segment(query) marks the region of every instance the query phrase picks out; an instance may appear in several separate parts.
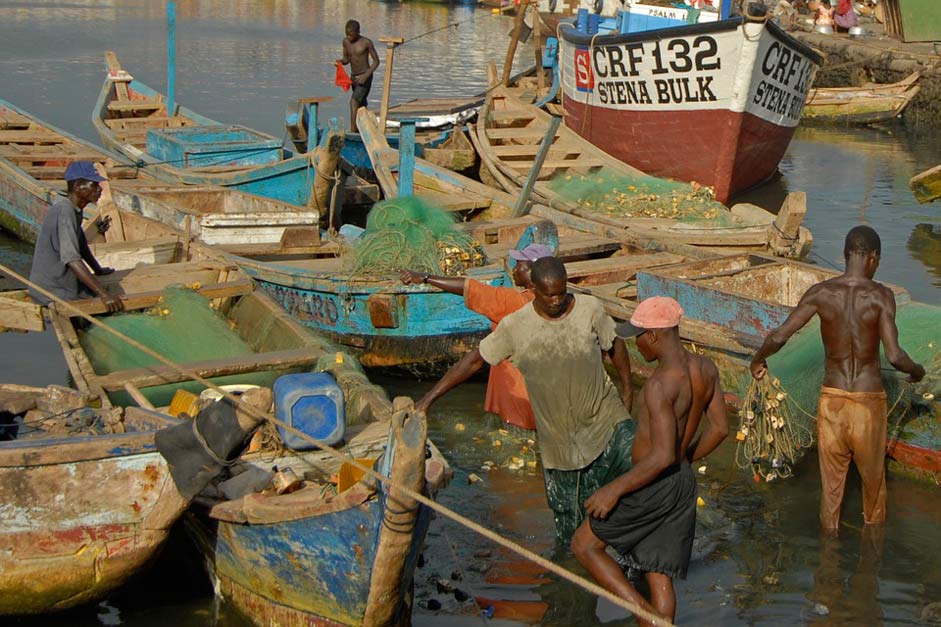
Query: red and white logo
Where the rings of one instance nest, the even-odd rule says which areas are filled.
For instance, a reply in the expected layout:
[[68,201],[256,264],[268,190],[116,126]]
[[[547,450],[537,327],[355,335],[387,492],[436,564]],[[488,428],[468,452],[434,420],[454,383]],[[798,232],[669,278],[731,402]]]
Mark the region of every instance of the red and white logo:
[[591,91],[594,86],[594,81],[590,58],[588,50],[580,49],[576,49],[574,53],[575,82],[576,88],[580,91]]

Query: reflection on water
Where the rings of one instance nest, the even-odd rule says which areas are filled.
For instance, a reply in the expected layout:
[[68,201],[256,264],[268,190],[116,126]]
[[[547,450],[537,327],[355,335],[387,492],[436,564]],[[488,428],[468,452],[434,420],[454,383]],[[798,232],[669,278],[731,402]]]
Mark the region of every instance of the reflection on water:
[[[941,506],[937,488],[892,475],[889,482],[889,519],[881,551],[861,533],[859,479],[850,478],[845,505],[843,534],[838,543],[822,542],[816,527],[819,480],[813,453],[798,467],[796,478],[758,485],[734,466],[732,443],[725,444],[709,462],[699,485],[706,506],[700,510],[697,542],[688,580],[677,584],[680,624],[753,624],[914,622],[941,600],[941,567],[936,558],[941,539]],[[511,20],[468,7],[361,0],[181,0],[177,2],[177,92],[179,101],[209,116],[282,135],[281,117],[288,98],[333,95],[325,114],[346,116],[348,96],[331,85],[345,20],[358,18],[367,37],[396,36],[414,39],[396,52],[392,102],[423,96],[467,95],[484,90],[487,60],[501,64]],[[755,196],[762,205],[776,208],[789,191],[806,190],[816,257],[840,264],[844,233],[858,221],[872,224],[883,236],[882,266],[877,277],[909,288],[916,299],[941,304],[938,206],[917,206],[906,185],[909,177],[937,162],[938,136],[894,126],[887,129],[799,129],[781,166],[782,178]],[[161,90],[166,83],[164,3],[151,0],[33,0],[0,3],[0,75],[5,88],[1,96],[83,137],[94,139],[88,119],[103,76],[103,50],[114,49],[129,72]],[[476,605],[495,609],[491,624],[632,625],[623,613],[438,516],[430,528],[423,567],[416,572],[415,625],[480,625]],[[508,448],[520,452],[525,444],[499,432],[500,421],[482,412],[484,384],[471,382],[437,403],[430,417],[430,433],[456,467],[455,482],[441,495],[442,502],[484,525],[573,569],[575,560],[553,544],[552,519],[545,502],[541,471],[482,470],[483,462],[505,460]],[[216,608],[187,542],[178,538],[152,573],[108,601],[109,605],[23,623],[33,625],[244,625],[225,605]],[[52,335],[26,336],[0,335],[0,382],[65,383],[66,369]],[[0,238],[0,257],[27,270],[29,247]],[[399,379],[379,379],[394,394],[421,395],[431,383]],[[386,59],[380,43],[381,64],[373,92],[378,102]],[[461,592],[438,592],[441,579]]]

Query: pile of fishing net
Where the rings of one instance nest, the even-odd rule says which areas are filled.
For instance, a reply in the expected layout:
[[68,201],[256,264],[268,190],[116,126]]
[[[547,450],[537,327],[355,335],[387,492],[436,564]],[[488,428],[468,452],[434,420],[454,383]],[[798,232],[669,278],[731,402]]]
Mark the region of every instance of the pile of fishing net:
[[[166,288],[155,306],[147,310],[126,313],[100,318],[101,322],[175,362],[180,363],[235,357],[252,354],[253,350],[212,306],[210,301],[194,290],[179,285]],[[94,326],[79,334],[79,339],[96,373],[103,374],[158,365],[157,360],[101,328]],[[155,406],[168,405],[175,391],[182,388],[197,394],[205,388],[193,380],[183,383],[149,387],[144,393]],[[270,381],[260,381],[257,374],[236,375],[212,379],[218,384],[252,383],[270,386],[276,374],[270,372]],[[134,404],[123,392],[108,395],[116,405]]]
[[[941,410],[937,399],[941,398],[941,307],[917,303],[899,304],[896,316],[900,345],[914,360],[924,366],[927,374],[921,382],[914,384],[907,381],[907,375],[894,369],[883,356],[883,382],[887,396],[888,410],[888,437],[937,450],[941,444]],[[782,350],[768,360],[770,380],[776,376],[780,383],[773,396],[788,412],[783,416],[793,431],[815,433],[817,404],[824,375],[824,354],[818,319],[814,318],[803,330],[791,338]],[[780,468],[774,468],[775,450],[772,446],[762,447],[760,441],[749,448],[739,439],[740,465],[750,467],[765,479]],[[748,424],[748,410],[755,412],[755,408],[746,405],[742,407],[740,432]],[[769,411],[760,417],[770,421],[771,414],[781,418],[784,408],[777,413]],[[783,399],[777,400],[778,393],[785,394]],[[779,463],[786,460],[778,455]],[[787,476],[778,472],[775,476]]]
[[711,189],[695,184],[687,184],[642,174],[631,177],[626,177],[603,168],[588,175],[571,174],[559,175],[549,182],[550,189],[566,202],[576,203],[584,209],[615,217],[662,218],[688,222],[707,221],[718,227],[734,225],[732,216],[722,204],[715,201]]
[[454,276],[464,274],[468,269],[484,265],[486,259],[480,244],[474,241],[469,234],[458,230],[452,214],[412,196],[383,201],[373,206],[369,213],[364,234],[354,244],[351,252],[347,257],[347,269],[352,277],[389,275],[404,269]]

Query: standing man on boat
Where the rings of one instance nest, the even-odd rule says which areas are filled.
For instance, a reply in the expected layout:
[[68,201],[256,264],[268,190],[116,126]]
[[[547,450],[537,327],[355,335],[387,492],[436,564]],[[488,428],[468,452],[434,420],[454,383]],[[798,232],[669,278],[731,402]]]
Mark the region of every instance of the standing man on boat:
[[[95,164],[88,161],[77,161],[69,164],[65,172],[67,195],[56,199],[51,205],[42,225],[36,242],[29,280],[64,300],[74,300],[98,296],[109,312],[123,311],[124,305],[120,297],[108,293],[96,277],[110,274],[115,270],[100,265],[89,248],[82,226],[83,210],[89,204],[98,202],[102,192],[101,183],[107,180],[96,169]],[[36,290],[30,289],[31,297],[42,305],[48,305],[51,301]]]
[[[613,593],[673,622],[676,605],[673,577],[685,579],[690,559],[696,524],[696,481],[689,463],[710,454],[728,435],[728,420],[716,365],[708,358],[688,352],[681,343],[678,326],[683,312],[678,302],[669,297],[653,297],[640,302],[629,322],[618,325],[616,331],[619,338],[635,337],[638,350],[648,362],[657,361],[657,367],[642,389],[644,402],[638,417],[630,470],[594,492],[584,503],[588,516],[576,532],[571,545],[575,556],[600,584]],[[649,603],[629,582],[619,565],[605,550],[609,544],[634,567],[645,572],[651,595]],[[707,419],[700,435],[696,436],[703,415]]]
[[886,397],[881,378],[880,340],[887,359],[896,369],[908,373],[912,382],[921,381],[926,371],[899,346],[894,295],[889,288],[872,280],[880,261],[881,243],[877,232],[868,226],[856,226],[847,233],[844,248],[846,270],[841,276],[821,282],[809,288],[783,324],[769,334],[751,362],[751,373],[758,380],[767,374],[766,359],[780,350],[791,336],[805,325],[815,315],[819,316],[825,355],[825,371],[818,409],[818,453],[822,486],[820,520],[825,533],[837,534],[840,512],[850,460],[854,461],[862,480],[864,522],[868,525],[883,525],[886,515],[885,463],[887,426]]
[[350,123],[352,132],[357,132],[356,114],[359,108],[367,106],[367,98],[371,88],[373,76],[380,63],[379,57],[372,41],[360,35],[360,23],[355,20],[350,20],[346,23],[345,30],[346,38],[342,41],[343,57],[336,62],[345,65],[349,64],[353,83],[353,89],[350,102]]
[[[615,336],[615,323],[605,312],[600,301],[592,296],[568,294],[566,269],[556,257],[543,257],[532,263],[533,302],[505,317],[491,334],[449,370],[442,378],[415,406],[425,412],[434,401],[478,371],[486,361],[492,366],[508,360],[521,372],[528,390],[539,435],[538,444],[545,475],[547,501],[553,510],[557,538],[566,545],[584,517],[583,497],[626,471],[630,464],[630,450],[634,435],[634,425],[629,412],[633,399],[629,356],[623,342]],[[617,371],[622,389],[621,396],[605,371],[602,355],[607,355]]]
[[[537,243],[527,246],[521,250],[511,250],[508,255],[516,261],[512,273],[513,284],[521,289],[489,285],[470,278],[438,276],[406,270],[401,270],[400,277],[404,284],[428,284],[443,291],[463,296],[467,308],[488,318],[495,328],[503,318],[533,301],[534,295],[531,273],[531,264],[541,258],[554,256],[554,252],[549,246]],[[537,427],[523,376],[509,360],[491,366],[484,406],[485,411],[499,415],[508,424],[531,431]]]

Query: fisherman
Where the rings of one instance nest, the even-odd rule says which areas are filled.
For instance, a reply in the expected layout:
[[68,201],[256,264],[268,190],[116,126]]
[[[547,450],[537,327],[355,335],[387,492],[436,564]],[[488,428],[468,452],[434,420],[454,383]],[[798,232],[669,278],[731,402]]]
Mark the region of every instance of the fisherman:
[[867,226],[856,226],[847,233],[844,247],[845,273],[810,287],[782,325],[769,334],[751,362],[751,374],[758,380],[767,374],[766,359],[780,350],[792,335],[800,329],[815,315],[819,316],[825,356],[825,371],[818,409],[818,451],[822,489],[820,507],[820,523],[825,532],[836,535],[850,458],[854,460],[862,481],[864,522],[868,525],[882,525],[886,516],[885,456],[887,428],[886,396],[881,379],[880,340],[887,360],[897,369],[909,374],[909,381],[918,382],[926,371],[899,346],[894,295],[889,288],[872,280],[880,262],[881,242],[875,230]]
[[[98,202],[102,192],[101,183],[107,179],[100,174],[94,163],[87,161],[76,161],[69,164],[65,172],[67,195],[57,199],[51,204],[37,237],[29,280],[62,300],[74,300],[98,296],[109,312],[123,311],[124,305],[119,296],[108,293],[96,277],[111,274],[115,270],[100,265],[89,248],[82,226],[83,210],[89,204]],[[31,288],[30,295],[38,304],[49,305],[50,299]]]
[[[549,246],[536,243],[519,250],[510,250],[509,255],[515,262],[512,273],[513,284],[523,289],[489,285],[470,278],[438,276],[406,270],[401,270],[400,277],[404,284],[427,284],[447,292],[463,296],[467,308],[488,318],[494,327],[505,317],[533,301],[534,295],[531,277],[531,264],[540,258],[553,256],[554,252]],[[504,361],[491,367],[484,406],[485,411],[499,415],[506,423],[527,430],[535,430],[535,419],[524,380],[518,369],[509,361]]]
[[[538,444],[545,475],[547,501],[554,513],[556,536],[566,545],[584,516],[583,497],[627,470],[634,426],[629,413],[632,401],[630,358],[623,343],[615,335],[614,322],[605,312],[599,300],[591,296],[568,294],[566,269],[556,257],[543,257],[532,263],[531,274],[534,296],[532,303],[503,318],[493,332],[449,370],[415,406],[425,412],[434,401],[479,370],[485,362],[492,366],[508,360],[520,370],[528,390],[539,437]],[[616,370],[622,388],[621,397],[604,369],[602,355],[608,355]]]
[[[716,366],[708,358],[688,352],[681,344],[678,327],[683,312],[678,302],[669,297],[653,297],[640,302],[629,322],[618,325],[616,332],[620,338],[635,337],[638,349],[647,362],[658,361],[657,367],[642,389],[643,404],[638,417],[630,470],[594,492],[584,503],[588,517],[576,531],[572,544],[574,555],[600,584],[613,593],[673,622],[676,605],[673,577],[685,578],[690,560],[696,520],[696,481],[689,463],[709,455],[728,434],[728,421]],[[645,573],[651,594],[649,603],[631,584],[618,564],[606,551],[608,544],[624,557],[630,565]],[[703,414],[706,420],[700,435],[696,436]]]
[[345,30],[346,38],[342,41],[343,57],[336,62],[345,65],[349,64],[353,83],[353,89],[350,102],[350,120],[352,132],[357,132],[356,114],[359,108],[368,106],[367,99],[372,84],[373,74],[380,64],[379,57],[372,41],[360,35],[360,23],[355,20],[350,20],[346,23]]

